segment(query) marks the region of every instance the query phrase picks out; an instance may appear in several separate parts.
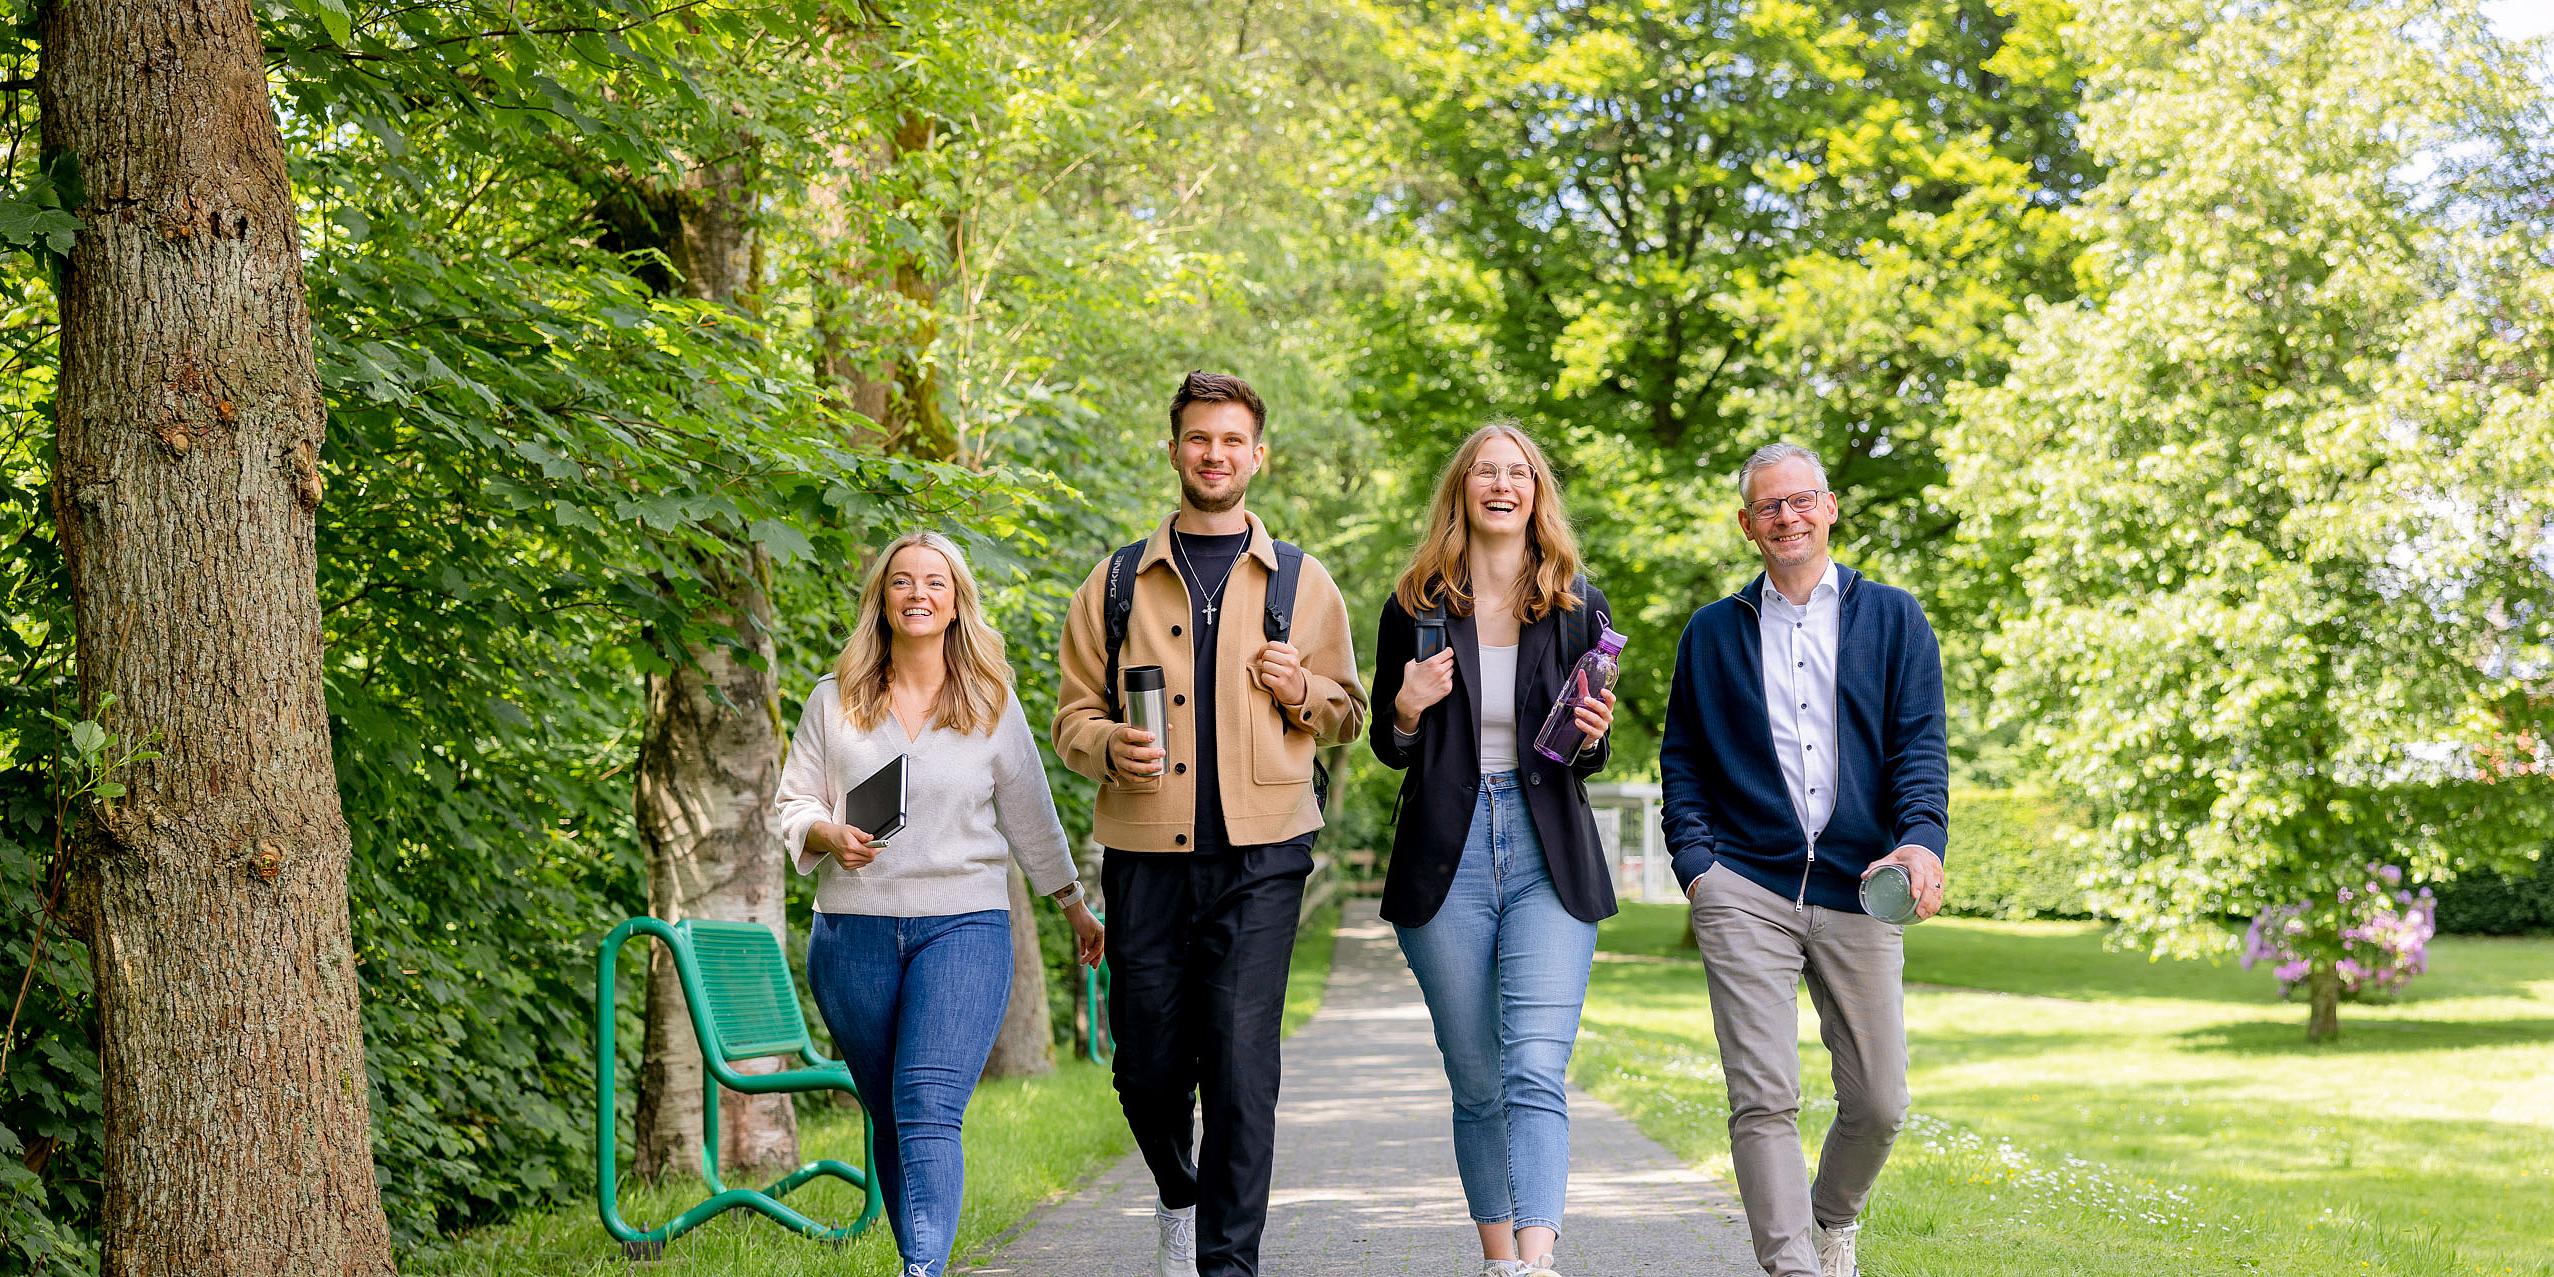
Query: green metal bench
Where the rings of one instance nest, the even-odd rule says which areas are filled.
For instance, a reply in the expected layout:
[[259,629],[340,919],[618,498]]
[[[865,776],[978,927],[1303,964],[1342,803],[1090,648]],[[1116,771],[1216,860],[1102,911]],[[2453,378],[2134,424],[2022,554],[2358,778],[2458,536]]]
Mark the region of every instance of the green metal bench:
[[[869,1228],[882,1215],[882,1195],[865,1171],[831,1158],[810,1161],[763,1189],[729,1188],[721,1178],[718,1167],[720,1088],[751,1094],[836,1090],[858,1095],[847,1066],[815,1053],[785,956],[771,929],[755,924],[695,919],[672,924],[649,916],[626,920],[605,937],[598,954],[596,1018],[597,1188],[601,1221],[630,1258],[660,1257],[666,1243],[728,1209],[749,1208],[802,1235],[827,1242],[843,1242]],[[664,1225],[644,1231],[624,1221],[617,1204],[615,1079],[616,967],[622,948],[643,934],[663,942],[672,953],[704,1060],[703,1175],[711,1195]],[[830,1228],[815,1222],[778,1200],[809,1181],[829,1174],[865,1191],[862,1212],[850,1225]],[[738,1061],[793,1054],[805,1065],[770,1073],[742,1073],[731,1066]],[[876,1127],[864,1110],[865,1162],[874,1167]]]
[[[1082,1002],[1087,1033],[1083,1048],[1083,1056],[1094,1064],[1109,1064],[1114,1052],[1114,1040],[1107,1018],[1107,1001],[1110,988],[1110,972],[1104,958],[1099,964],[1083,968]],[[1095,915],[1104,925],[1105,915]]]

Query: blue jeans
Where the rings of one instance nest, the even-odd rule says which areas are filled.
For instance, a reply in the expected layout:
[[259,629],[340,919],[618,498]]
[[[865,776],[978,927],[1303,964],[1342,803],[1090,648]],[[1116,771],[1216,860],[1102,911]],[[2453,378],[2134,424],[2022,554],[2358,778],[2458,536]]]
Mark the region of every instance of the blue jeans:
[[1011,924],[1006,909],[943,916],[901,917],[816,913],[807,959],[811,991],[877,1133],[874,1173],[908,1276],[940,1277],[953,1248],[962,1199],[964,1174],[960,1124],[1006,1013],[1012,974]]
[[1424,926],[1397,928],[1400,945],[1428,1005],[1453,1095],[1453,1133],[1459,1172],[1473,1221],[1559,1229],[1567,1183],[1569,1143],[1565,1076],[1588,984],[1598,928],[1569,914],[1556,895],[1514,771],[1483,775],[1461,859],[1443,905]]

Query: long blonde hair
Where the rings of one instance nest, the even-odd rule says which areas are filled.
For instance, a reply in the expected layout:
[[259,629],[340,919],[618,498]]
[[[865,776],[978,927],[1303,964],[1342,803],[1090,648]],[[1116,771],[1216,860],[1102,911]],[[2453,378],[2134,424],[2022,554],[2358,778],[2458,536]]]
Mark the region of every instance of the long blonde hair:
[[833,667],[843,712],[863,731],[876,729],[890,714],[888,690],[892,664],[892,630],[887,616],[886,585],[894,558],[905,548],[922,547],[938,552],[949,564],[955,614],[942,639],[948,673],[930,722],[966,734],[991,734],[998,724],[1011,694],[1012,672],[1005,656],[1003,637],[984,620],[980,591],[962,552],[951,539],[934,531],[915,531],[899,537],[873,558],[863,583],[852,633]]
[[1508,438],[1517,445],[1535,476],[1533,514],[1527,530],[1527,568],[1519,600],[1519,620],[1530,623],[1556,610],[1573,611],[1583,602],[1571,589],[1582,563],[1556,478],[1542,450],[1515,422],[1498,419],[1482,426],[1463,441],[1440,474],[1430,504],[1429,525],[1395,587],[1395,598],[1412,615],[1438,602],[1457,617],[1471,615],[1477,602],[1468,559],[1470,533],[1466,509],[1466,481],[1483,448],[1494,438]]

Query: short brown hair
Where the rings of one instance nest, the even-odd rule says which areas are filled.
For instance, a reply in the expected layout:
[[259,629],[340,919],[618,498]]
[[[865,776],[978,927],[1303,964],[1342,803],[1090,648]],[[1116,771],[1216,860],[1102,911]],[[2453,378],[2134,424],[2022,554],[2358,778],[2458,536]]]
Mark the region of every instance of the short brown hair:
[[1171,432],[1175,438],[1181,429],[1183,409],[1195,403],[1238,403],[1248,408],[1254,418],[1254,441],[1265,433],[1266,411],[1263,402],[1244,380],[1228,374],[1192,370],[1184,378],[1170,405],[1169,413]]

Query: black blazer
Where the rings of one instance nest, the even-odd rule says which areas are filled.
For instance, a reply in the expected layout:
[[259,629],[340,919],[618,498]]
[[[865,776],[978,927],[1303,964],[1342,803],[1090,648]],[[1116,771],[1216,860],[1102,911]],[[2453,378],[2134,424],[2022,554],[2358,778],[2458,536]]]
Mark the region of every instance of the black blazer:
[[[1456,871],[1471,823],[1479,782],[1479,645],[1473,618],[1448,616],[1447,632],[1458,670],[1449,696],[1422,714],[1416,740],[1405,747],[1396,740],[1394,703],[1403,682],[1403,666],[1415,655],[1416,624],[1395,598],[1387,598],[1379,618],[1369,744],[1384,764],[1405,771],[1382,907],[1383,918],[1400,926],[1423,926],[1440,908]],[[1574,917],[1593,923],[1617,910],[1609,869],[1583,787],[1584,779],[1601,770],[1610,754],[1610,736],[1583,752],[1575,766],[1558,765],[1535,751],[1531,742],[1584,649],[1566,651],[1560,612],[1521,627],[1516,688],[1521,780],[1528,810],[1559,900]],[[1584,604],[1598,619],[1611,616],[1603,593],[1590,586]],[[1591,646],[1598,630],[1593,623],[1586,628]]]

